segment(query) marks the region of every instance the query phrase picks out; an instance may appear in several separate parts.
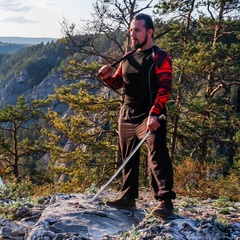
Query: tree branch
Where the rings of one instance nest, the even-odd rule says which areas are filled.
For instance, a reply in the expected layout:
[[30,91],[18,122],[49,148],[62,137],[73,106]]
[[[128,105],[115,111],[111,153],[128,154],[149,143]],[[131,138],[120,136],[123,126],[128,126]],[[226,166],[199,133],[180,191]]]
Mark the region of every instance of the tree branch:
[[219,83],[217,87],[214,89],[212,91],[209,96],[209,98],[212,98],[216,93],[217,92],[222,88],[225,88],[229,86],[236,85],[240,85],[240,82],[225,83],[221,82],[222,83]]

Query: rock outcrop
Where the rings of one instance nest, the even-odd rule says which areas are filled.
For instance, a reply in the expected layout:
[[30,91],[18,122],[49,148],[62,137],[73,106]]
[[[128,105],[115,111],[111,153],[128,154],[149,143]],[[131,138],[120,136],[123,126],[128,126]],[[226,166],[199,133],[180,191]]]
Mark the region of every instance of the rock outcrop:
[[[0,82],[0,108],[6,104],[15,105],[19,96],[24,95],[26,99],[30,102],[36,99],[46,99],[50,95],[54,94],[55,92],[54,88],[63,86],[72,83],[69,79],[69,82],[62,78],[62,72],[60,71],[52,74],[43,79],[37,86],[33,87],[30,84],[30,79],[31,77],[27,70],[23,69],[20,74],[16,74],[5,79],[4,81]],[[68,107],[63,104],[57,103],[53,104],[52,109],[60,112],[67,111]]]
[[64,239],[68,236],[81,237],[87,239],[101,240],[106,235],[110,235],[112,236],[120,232],[124,232],[130,229],[133,225],[138,225],[144,217],[144,215],[141,210],[134,211],[134,212],[126,210],[119,211],[113,208],[107,208],[104,204],[97,202],[90,202],[91,198],[87,196],[79,194],[72,194],[68,195],[56,195],[51,199],[51,203],[45,210],[30,234],[29,239],[32,240],[49,237],[49,239]]
[[[154,240],[161,239],[166,239],[183,240],[187,239],[196,240],[221,240],[225,239],[232,240],[240,240],[240,205],[238,202],[232,209],[232,213],[229,213],[229,222],[224,224],[217,221],[217,209],[212,204],[215,202],[208,200],[190,207],[183,206],[181,198],[175,201],[176,214],[164,220],[156,218],[149,213],[156,202],[147,196],[138,200],[138,209],[134,211],[113,208],[105,206],[102,201],[98,199],[93,202],[91,200],[93,196],[81,194],[57,194],[52,197],[48,203],[37,207],[31,206],[24,206],[21,210],[17,212],[18,216],[22,215],[23,219],[16,221],[11,221],[4,219],[0,219],[0,238],[5,239],[28,240],[59,240],[63,239],[108,240],[121,240],[150,239]],[[112,193],[103,195],[103,199],[113,197]]]

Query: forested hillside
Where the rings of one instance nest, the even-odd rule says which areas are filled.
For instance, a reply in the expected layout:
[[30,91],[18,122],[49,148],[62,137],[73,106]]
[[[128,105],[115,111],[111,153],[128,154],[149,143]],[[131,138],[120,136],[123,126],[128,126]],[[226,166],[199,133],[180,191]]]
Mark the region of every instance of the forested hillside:
[[41,37],[43,38],[33,37],[4,37],[0,36],[0,42],[9,44],[24,45],[34,45],[42,43],[47,44],[49,42],[54,42],[58,40],[57,38],[47,38]]
[[65,48],[61,47],[60,43],[56,43],[56,46],[54,43],[42,44],[26,47],[24,49],[7,54],[2,54],[0,61],[0,80],[1,82],[12,75],[20,73],[24,68],[27,72],[28,71],[31,77],[31,85],[33,86],[39,84],[54,68],[59,66],[61,62],[68,56]]
[[[15,178],[22,191],[14,194],[32,194],[34,189],[36,195],[45,192],[84,192],[88,187],[94,191],[110,178],[121,161],[118,149],[117,121],[119,109],[124,99],[124,93],[120,91],[108,90],[95,75],[100,67],[106,63],[113,63],[129,50],[129,24],[136,11],[140,9],[128,0],[121,1],[130,7],[126,8],[117,1],[100,1],[94,5],[96,12],[92,21],[87,22],[84,31],[77,31],[76,26],[63,22],[63,30],[66,36],[55,43],[41,44],[23,49],[17,52],[1,55],[0,62],[0,91],[2,107],[0,113],[0,139],[1,175],[6,183]],[[198,1],[184,1],[183,6],[177,1],[160,2],[154,7],[155,35],[170,30],[155,41],[158,46],[166,50],[172,58],[174,74],[173,79],[173,92],[167,105],[168,113],[168,145],[174,165],[175,189],[177,194],[184,195],[216,198],[224,195],[229,199],[239,201],[240,184],[240,120],[240,19],[234,16],[239,13],[239,1],[217,1],[206,3]],[[142,186],[147,187],[146,158],[146,150],[143,146],[142,152],[140,181]],[[19,91],[15,103],[4,100],[5,95],[16,93],[15,87],[25,89],[24,97]],[[62,84],[55,87],[52,93],[48,93],[41,98],[38,90],[48,88],[57,82]],[[121,180],[116,178],[111,187],[115,186]],[[60,103],[65,106],[59,110],[56,106]]]
[[27,47],[29,45],[23,44],[16,44],[8,43],[4,43],[0,41],[0,54],[8,53],[16,51],[23,48]]

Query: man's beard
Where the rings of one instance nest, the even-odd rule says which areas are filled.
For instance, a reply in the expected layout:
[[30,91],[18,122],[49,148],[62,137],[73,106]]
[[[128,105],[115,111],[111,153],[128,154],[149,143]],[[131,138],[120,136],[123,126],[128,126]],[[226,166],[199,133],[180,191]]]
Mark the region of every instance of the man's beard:
[[147,35],[146,33],[144,41],[142,43],[136,42],[137,43],[132,42],[131,46],[133,49],[137,49],[141,48],[146,44],[148,39],[147,40]]

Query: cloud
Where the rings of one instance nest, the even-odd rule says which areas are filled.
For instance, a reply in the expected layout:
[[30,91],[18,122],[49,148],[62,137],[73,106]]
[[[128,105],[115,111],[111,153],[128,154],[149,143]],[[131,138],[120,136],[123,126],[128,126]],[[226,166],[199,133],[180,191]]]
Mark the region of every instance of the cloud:
[[17,0],[10,0],[12,1],[6,0],[1,0],[0,3],[0,10],[15,12],[27,12],[33,8],[29,5],[23,4],[21,1]]
[[39,21],[37,21],[31,20],[26,18],[22,16],[15,16],[17,17],[12,17],[6,18],[0,21],[3,22],[8,22],[23,23],[35,23]]

